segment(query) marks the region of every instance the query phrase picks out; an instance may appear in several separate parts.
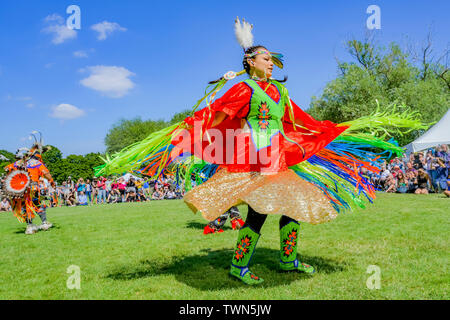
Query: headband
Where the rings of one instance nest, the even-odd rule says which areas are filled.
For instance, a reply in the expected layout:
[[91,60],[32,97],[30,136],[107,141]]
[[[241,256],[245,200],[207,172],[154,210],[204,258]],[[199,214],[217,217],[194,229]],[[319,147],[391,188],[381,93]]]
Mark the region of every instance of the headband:
[[261,54],[268,54],[271,58],[274,64],[281,69],[283,68],[283,55],[279,53],[270,52],[266,50],[258,50],[256,51],[248,54],[244,54],[244,57],[247,58],[251,58],[256,55]]

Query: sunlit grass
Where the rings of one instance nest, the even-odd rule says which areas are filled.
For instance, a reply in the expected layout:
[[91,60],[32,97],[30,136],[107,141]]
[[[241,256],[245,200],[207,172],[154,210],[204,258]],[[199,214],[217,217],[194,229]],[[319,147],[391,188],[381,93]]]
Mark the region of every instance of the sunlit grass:
[[[21,224],[9,213],[0,213],[0,299],[448,299],[449,206],[450,200],[440,195],[413,195],[379,194],[375,204],[351,214],[343,214],[331,223],[315,226],[302,224],[299,251],[301,260],[315,266],[318,272],[311,277],[302,274],[280,273],[277,268],[279,247],[278,216],[270,216],[262,229],[262,235],[251,264],[251,270],[266,280],[260,287],[249,287],[228,276],[229,265],[237,234],[227,225],[224,233],[203,235],[202,230],[206,222],[201,216],[192,214],[182,201],[172,200],[138,203],[48,209],[48,218],[56,226],[48,231],[29,236],[24,234],[25,225]],[[79,266],[81,271],[81,290],[69,290],[65,284],[69,276],[66,269],[71,265]],[[366,286],[368,265],[377,265],[381,271],[381,288],[372,290]],[[247,207],[241,206],[241,211],[245,217]]]

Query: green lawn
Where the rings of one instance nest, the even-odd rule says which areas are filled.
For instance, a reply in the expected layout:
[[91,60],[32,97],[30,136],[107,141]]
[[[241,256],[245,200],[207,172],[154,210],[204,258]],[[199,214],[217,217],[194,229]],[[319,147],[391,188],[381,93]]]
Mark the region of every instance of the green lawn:
[[[48,209],[48,218],[56,226],[48,231],[29,236],[24,234],[25,225],[18,223],[11,213],[0,213],[0,299],[448,299],[450,277],[448,272],[449,234],[449,199],[441,195],[411,195],[379,194],[375,204],[355,213],[340,215],[334,222],[315,226],[302,224],[299,247],[300,259],[315,266],[318,272],[311,277],[301,274],[279,273],[277,269],[279,247],[278,216],[269,216],[262,230],[262,235],[251,264],[253,271],[266,280],[260,287],[249,287],[228,276],[228,269],[237,234],[228,224],[224,233],[203,236],[204,219],[199,215],[193,215],[183,202],[178,200],[142,203],[106,205]],[[79,266],[81,271],[81,290],[68,290],[66,283],[69,276],[66,269],[71,265]],[[381,270],[381,289],[371,289],[366,286],[367,278],[372,275],[366,272],[369,265],[377,265]],[[245,217],[247,207],[241,206],[241,210]]]

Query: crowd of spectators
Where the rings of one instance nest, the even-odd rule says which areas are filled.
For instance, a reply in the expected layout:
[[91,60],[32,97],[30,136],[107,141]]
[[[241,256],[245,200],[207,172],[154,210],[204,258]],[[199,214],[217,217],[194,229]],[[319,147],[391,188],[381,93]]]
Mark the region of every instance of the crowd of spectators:
[[85,180],[81,178],[74,182],[70,177],[61,184],[56,186],[56,191],[43,182],[40,186],[41,193],[49,202],[49,206],[85,206],[95,204],[102,204],[132,202],[141,202],[153,200],[174,199],[181,199],[184,194],[184,186],[178,185],[172,176],[162,176],[156,180],[138,178],[130,175],[126,175],[121,177],[101,177]]
[[362,172],[375,186],[379,190],[391,193],[413,193],[418,194],[439,193],[443,193],[450,197],[449,185],[450,161],[450,153],[448,145],[441,145],[435,148],[431,148],[424,152],[412,153],[408,157],[402,158],[396,157],[389,162],[384,163],[379,174],[373,174]]
[[[138,202],[168,199],[181,199],[184,195],[184,185],[178,185],[172,175],[163,175],[156,180],[138,178],[131,175],[126,175],[121,177],[102,177],[84,180],[83,177],[74,182],[70,177],[54,189],[45,180],[41,180],[39,188],[42,197],[48,200],[49,206],[85,206],[95,204],[103,204],[127,202]],[[372,182],[376,190],[391,193],[413,193],[417,194],[442,193],[450,197],[450,153],[448,145],[441,145],[435,148],[431,148],[424,152],[413,153],[404,158],[395,157],[390,161],[383,164],[379,174],[373,174],[362,169],[362,175]],[[11,211],[11,205],[6,197],[0,200],[0,211]]]

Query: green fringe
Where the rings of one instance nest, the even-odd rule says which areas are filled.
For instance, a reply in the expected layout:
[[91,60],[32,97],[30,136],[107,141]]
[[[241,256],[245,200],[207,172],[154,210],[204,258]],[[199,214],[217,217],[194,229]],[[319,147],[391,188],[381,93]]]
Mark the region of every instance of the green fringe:
[[[105,158],[101,158],[106,164],[94,168],[96,176],[115,174],[122,174],[122,173],[140,169],[145,161],[154,157],[161,149],[168,148],[172,140],[172,132],[178,128],[183,123],[181,122],[153,133],[143,140],[135,143],[114,154],[111,159],[107,154]],[[162,171],[167,163],[168,150],[160,155],[161,161],[158,171],[158,175]]]

